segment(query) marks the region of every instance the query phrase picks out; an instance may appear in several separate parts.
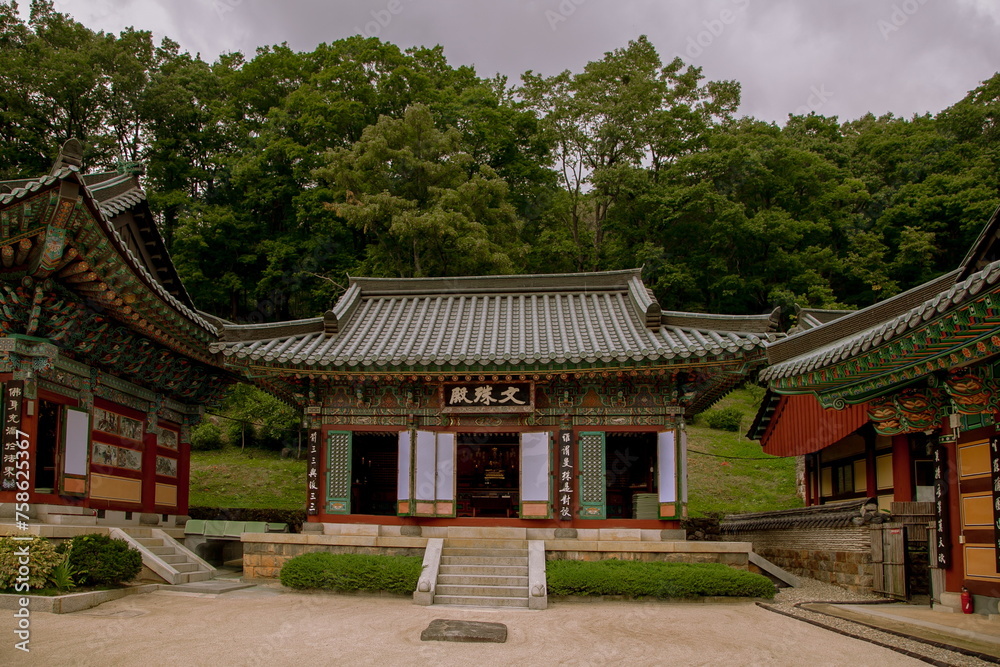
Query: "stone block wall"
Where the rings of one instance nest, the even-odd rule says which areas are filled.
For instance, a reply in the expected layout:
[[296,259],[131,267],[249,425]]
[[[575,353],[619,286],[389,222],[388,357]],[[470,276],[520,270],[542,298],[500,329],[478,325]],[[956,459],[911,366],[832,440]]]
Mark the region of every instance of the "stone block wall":
[[727,539],[752,542],[756,553],[789,572],[839,586],[853,592],[868,593],[872,591],[874,569],[872,565],[869,526],[845,528],[800,528],[794,529],[750,531],[726,535]]
[[273,580],[278,578],[284,563],[294,557],[304,553],[317,552],[381,555],[423,556],[424,548],[419,546],[405,547],[339,544],[333,543],[319,543],[314,539],[310,539],[304,535],[295,534],[275,536],[279,538],[272,541],[243,541],[243,580],[248,581]]

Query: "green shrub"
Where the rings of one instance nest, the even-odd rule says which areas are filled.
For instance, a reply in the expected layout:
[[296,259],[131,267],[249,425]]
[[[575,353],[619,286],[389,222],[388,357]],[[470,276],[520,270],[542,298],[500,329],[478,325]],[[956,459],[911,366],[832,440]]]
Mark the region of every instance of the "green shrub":
[[208,421],[203,421],[192,429],[190,438],[192,450],[200,451],[215,450],[223,448],[223,443],[221,430],[218,425]]
[[687,598],[713,596],[773,598],[775,591],[774,584],[765,577],[717,563],[700,564],[607,560],[590,562],[586,561],[556,560],[547,562],[547,582],[549,593],[555,595],[616,595],[628,597]]
[[69,552],[69,565],[76,573],[76,584],[81,585],[115,585],[130,581],[139,575],[142,567],[142,560],[140,552],[121,539],[114,539],[106,535],[93,533],[74,537],[71,541]]
[[735,432],[740,430],[741,422],[743,415],[742,411],[735,407],[728,407],[706,412],[705,417],[706,421],[711,428]]
[[63,560],[51,571],[49,581],[53,587],[60,591],[65,591],[71,588],[75,585],[74,578],[76,574],[68,562],[68,558],[64,556]]
[[285,563],[280,572],[280,581],[285,586],[298,589],[320,589],[340,591],[359,591],[378,592],[383,591],[400,594],[411,594],[416,588],[422,566],[422,558],[414,556],[394,556],[343,554],[334,554],[326,552],[314,552],[296,556]]
[[19,574],[21,554],[26,550],[28,554],[28,586],[32,589],[44,588],[49,582],[52,572],[64,559],[48,539],[32,535],[29,540],[0,537],[0,589],[11,589],[22,593],[26,591],[15,588]]

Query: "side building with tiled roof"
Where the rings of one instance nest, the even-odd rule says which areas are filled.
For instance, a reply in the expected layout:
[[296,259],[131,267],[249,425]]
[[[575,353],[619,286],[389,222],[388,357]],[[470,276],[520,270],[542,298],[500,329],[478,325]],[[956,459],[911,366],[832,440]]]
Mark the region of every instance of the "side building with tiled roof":
[[195,310],[169,258],[135,173],[128,171],[83,175],[81,145],[72,139],[63,148],[50,173],[38,178],[0,183],[0,373],[4,425],[0,479],[0,502],[7,514],[31,526],[41,522],[93,525],[104,522],[173,526],[176,517],[187,514],[190,427],[201,419],[203,406],[238,379],[223,368],[223,357],[208,348],[220,338],[217,321]]
[[943,575],[935,595],[946,604],[958,607],[958,594],[964,586],[976,595],[979,611],[997,610],[1000,575],[1000,459],[996,426],[1000,400],[997,366],[1000,355],[1000,221],[995,213],[968,254],[956,270],[877,304],[790,335],[767,345],[768,366],[759,376],[770,388],[748,436],[760,439],[765,453],[803,457],[805,465],[805,501],[810,505],[872,496],[885,511],[901,503],[925,503],[934,513],[931,561]]

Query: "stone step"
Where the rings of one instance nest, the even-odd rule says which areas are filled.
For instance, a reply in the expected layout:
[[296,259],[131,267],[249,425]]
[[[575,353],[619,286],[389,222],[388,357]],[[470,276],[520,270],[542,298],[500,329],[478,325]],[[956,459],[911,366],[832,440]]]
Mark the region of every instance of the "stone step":
[[483,607],[507,607],[528,608],[528,597],[497,597],[475,596],[441,595],[435,594],[434,599],[434,605],[453,605]]
[[438,583],[438,587],[445,585],[490,586],[515,586],[526,588],[528,584],[528,576],[500,576],[489,574],[477,574],[473,575],[465,574],[444,574],[439,572]]
[[528,577],[528,570],[527,566],[509,565],[470,565],[454,564],[448,565],[442,564],[439,568],[439,576],[448,575],[478,575],[501,576],[524,577]]
[[146,550],[151,553],[160,557],[165,556],[173,555],[175,552],[174,546],[164,545],[160,546],[146,547]]
[[175,563],[170,565],[175,571],[183,573],[191,572],[199,570],[199,565],[196,563],[183,562],[179,563]]
[[526,586],[503,586],[481,585],[446,585],[438,584],[434,593],[438,595],[488,597],[527,597],[528,592]]
[[469,547],[452,547],[445,545],[442,550],[442,556],[484,556],[507,557],[527,557],[527,549],[497,549]]
[[182,573],[179,578],[181,580],[177,583],[188,583],[208,580],[212,578],[212,572],[201,570],[195,571]]
[[134,537],[133,539],[138,543],[146,547],[155,547],[164,546],[164,542],[161,538],[147,537]]
[[522,566],[527,567],[528,560],[527,556],[519,557],[501,557],[479,556],[462,556],[442,555],[441,560],[441,566],[452,565],[478,565],[511,566]]
[[188,561],[184,555],[176,554],[160,555],[158,554],[159,559],[165,563],[169,564],[184,563]]
[[50,524],[65,525],[88,526],[97,526],[97,519],[96,515],[68,514],[49,514],[46,518],[46,522]]
[[472,539],[470,538],[447,538],[444,543],[444,548],[484,548],[504,550],[505,549],[517,549],[524,550],[528,548],[527,540]]

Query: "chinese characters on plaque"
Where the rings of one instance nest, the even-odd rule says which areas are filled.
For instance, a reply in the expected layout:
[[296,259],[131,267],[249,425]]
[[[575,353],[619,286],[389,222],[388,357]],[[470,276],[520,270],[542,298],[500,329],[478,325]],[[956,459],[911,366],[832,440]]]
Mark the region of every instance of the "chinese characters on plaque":
[[307,482],[307,515],[315,515],[319,513],[319,492],[320,458],[320,430],[311,428],[308,432]]
[[573,470],[571,453],[572,449],[572,435],[570,430],[561,430],[559,434],[558,447],[558,465],[557,512],[559,520],[571,520],[573,505],[573,481],[572,476]]
[[14,380],[5,384],[3,391],[3,421],[4,427],[2,445],[2,473],[0,477],[0,490],[7,491],[16,490],[16,463],[18,459],[19,441],[18,431],[21,427],[21,420],[23,389],[23,381]]
[[993,539],[996,550],[997,571],[1000,572],[1000,450],[1000,436],[994,436],[990,440],[991,487],[992,491],[993,515]]
[[442,412],[468,412],[472,413],[495,412],[531,412],[534,408],[533,388],[531,382],[466,382],[464,383],[446,383],[441,386]]
[[938,568],[946,569],[950,567],[950,529],[948,496],[950,491],[947,477],[946,452],[942,445],[937,445],[934,449],[934,487],[935,515],[937,534],[937,542],[936,547]]

